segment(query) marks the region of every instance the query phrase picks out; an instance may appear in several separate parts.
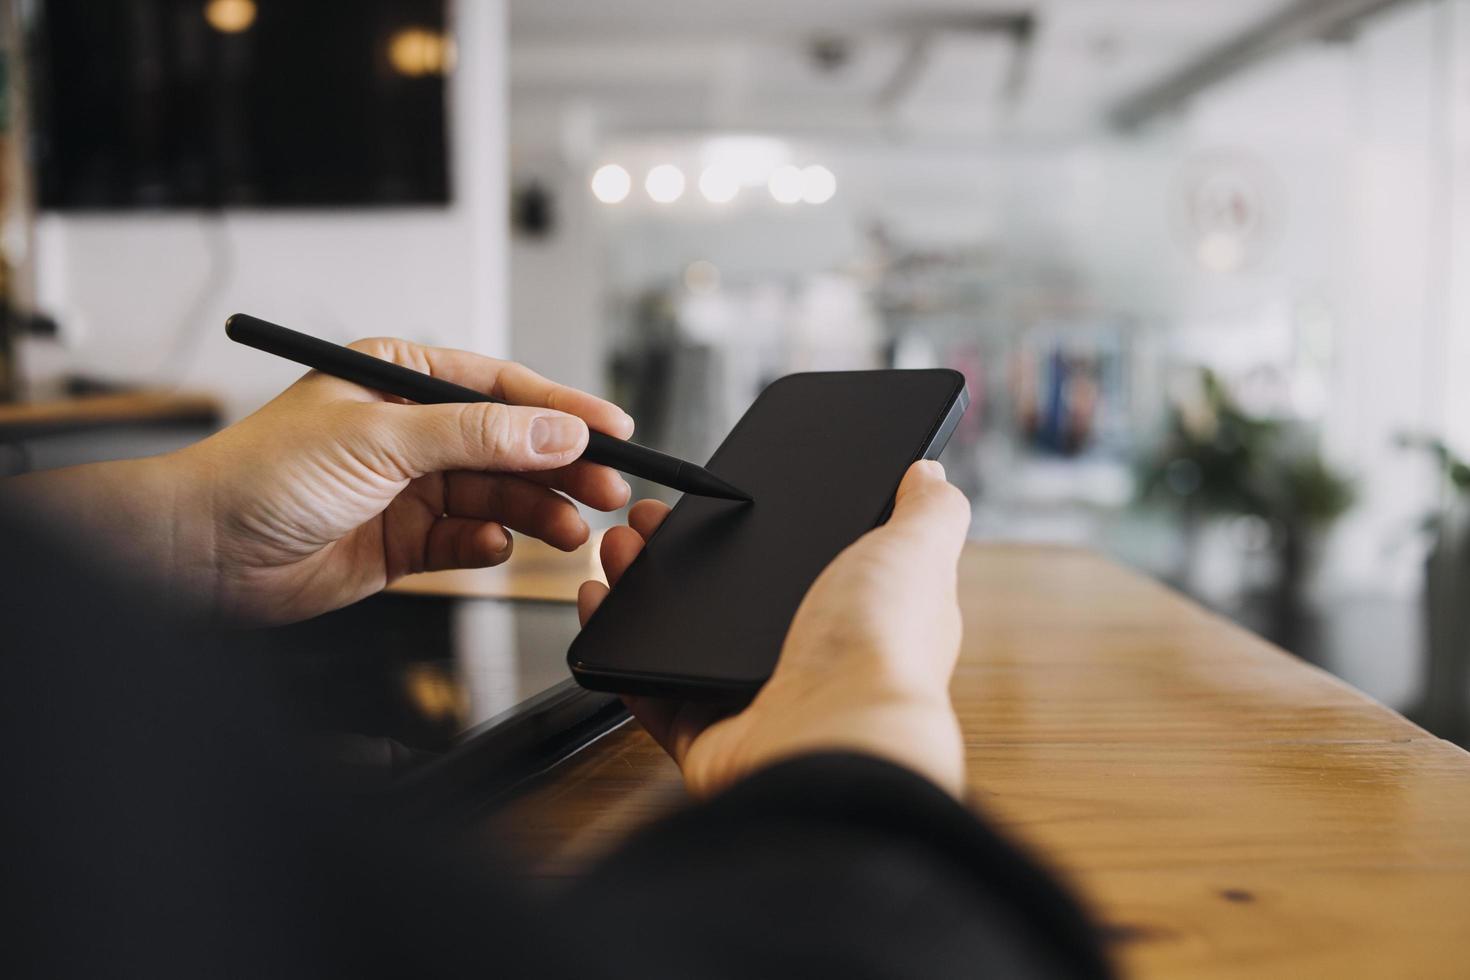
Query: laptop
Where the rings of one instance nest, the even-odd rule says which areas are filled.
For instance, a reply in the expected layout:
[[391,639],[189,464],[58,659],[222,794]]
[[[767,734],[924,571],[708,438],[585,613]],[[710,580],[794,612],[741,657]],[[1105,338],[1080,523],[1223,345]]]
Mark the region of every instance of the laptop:
[[625,722],[629,716],[618,697],[584,690],[570,679],[565,654],[579,627],[574,602],[388,591],[339,611],[277,630],[284,666],[318,742],[324,762],[367,792],[391,794],[412,807],[434,810],[494,805],[533,778]]

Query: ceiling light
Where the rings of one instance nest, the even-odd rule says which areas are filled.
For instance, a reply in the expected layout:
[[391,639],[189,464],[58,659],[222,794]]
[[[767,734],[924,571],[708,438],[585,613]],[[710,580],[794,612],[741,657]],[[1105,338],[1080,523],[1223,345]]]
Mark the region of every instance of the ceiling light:
[[671,164],[661,164],[651,169],[645,179],[645,189],[651,199],[660,204],[672,203],[681,197],[685,188],[685,176],[679,168]]
[[704,169],[699,180],[699,188],[704,197],[712,203],[721,204],[730,202],[738,194],[740,183],[732,172],[725,168],[717,166],[711,166]]
[[818,165],[810,165],[801,170],[802,199],[808,203],[819,204],[827,202],[834,196],[836,189],[836,178],[828,168]]
[[204,9],[204,16],[209,25],[221,33],[238,33],[248,30],[256,19],[257,9],[254,0],[209,0]]
[[438,32],[412,26],[398,31],[389,39],[388,54],[389,61],[396,72],[407,77],[420,77],[444,73],[451,68],[454,57],[453,45],[446,36]]
[[802,171],[795,166],[785,165],[773,169],[768,181],[768,188],[773,198],[778,202],[784,204],[792,204],[802,200],[804,183]]
[[594,195],[599,201],[608,204],[615,204],[625,200],[631,189],[631,177],[627,170],[616,164],[606,164],[596,170],[591,180],[591,188]]

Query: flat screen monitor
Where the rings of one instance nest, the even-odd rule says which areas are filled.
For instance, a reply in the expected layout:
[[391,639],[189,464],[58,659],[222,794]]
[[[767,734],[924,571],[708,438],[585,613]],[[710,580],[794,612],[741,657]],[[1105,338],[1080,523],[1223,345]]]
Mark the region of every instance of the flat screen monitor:
[[32,6],[28,23],[34,154],[40,207],[55,210],[265,208],[443,204],[449,200],[445,83],[456,53],[447,31],[444,0],[42,0]]

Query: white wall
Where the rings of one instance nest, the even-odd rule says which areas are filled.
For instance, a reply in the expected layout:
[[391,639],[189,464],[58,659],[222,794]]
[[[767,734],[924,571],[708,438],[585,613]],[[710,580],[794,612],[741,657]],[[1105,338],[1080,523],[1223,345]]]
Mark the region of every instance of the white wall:
[[1323,580],[1336,588],[1386,590],[1409,596],[1417,586],[1419,567],[1411,530],[1433,501],[1434,484],[1422,458],[1394,447],[1395,436],[1407,431],[1444,433],[1451,425],[1442,366],[1469,325],[1452,321],[1445,296],[1466,274],[1446,262],[1449,189],[1443,169],[1450,112],[1444,45],[1451,2],[1412,4],[1372,21],[1351,42],[1305,46],[1204,95],[1191,109],[1182,125],[1183,144],[1197,152],[1242,149],[1260,160],[1280,186],[1279,227],[1257,265],[1242,274],[1224,277],[1190,269],[1181,283],[1178,321],[1224,333],[1308,305],[1324,311],[1331,324],[1332,369],[1321,419],[1324,447],[1330,459],[1359,481],[1360,503],[1337,528]]
[[1465,377],[1470,368],[1470,0],[1455,0],[1447,5],[1440,24],[1441,51],[1447,60],[1444,79],[1445,103],[1443,113],[1448,150],[1443,161],[1443,179],[1451,202],[1446,214],[1449,245],[1441,257],[1441,267],[1448,282],[1445,304],[1446,338],[1439,389],[1442,395],[1441,411],[1447,436],[1463,455],[1470,456],[1470,386]]
[[80,373],[116,381],[174,384],[217,391],[233,417],[252,409],[301,372],[226,341],[222,322],[230,312],[247,311],[343,342],[367,335],[391,334],[505,356],[510,348],[506,317],[506,16],[504,0],[460,0],[453,9],[459,61],[450,82],[452,202],[448,207],[344,211],[230,211],[214,219],[197,214],[44,215],[39,223],[36,249],[39,305],[59,318],[68,332],[63,350],[28,344],[22,366],[31,382],[40,386],[61,373]]
[[607,395],[606,363],[608,332],[603,280],[603,248],[590,193],[581,167],[572,167],[551,156],[516,166],[518,179],[536,178],[551,192],[555,217],[551,232],[543,237],[513,234],[510,246],[510,341],[516,359],[560,382],[602,395]]

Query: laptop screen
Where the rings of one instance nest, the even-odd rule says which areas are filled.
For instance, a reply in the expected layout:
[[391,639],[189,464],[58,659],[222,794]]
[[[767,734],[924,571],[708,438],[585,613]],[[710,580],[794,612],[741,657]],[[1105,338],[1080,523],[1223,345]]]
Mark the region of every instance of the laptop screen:
[[563,602],[439,596],[388,592],[310,621],[277,630],[281,652],[313,728],[325,734],[335,753],[355,763],[390,766],[396,772],[448,753],[518,706],[570,679],[565,654],[579,627],[574,604]]

